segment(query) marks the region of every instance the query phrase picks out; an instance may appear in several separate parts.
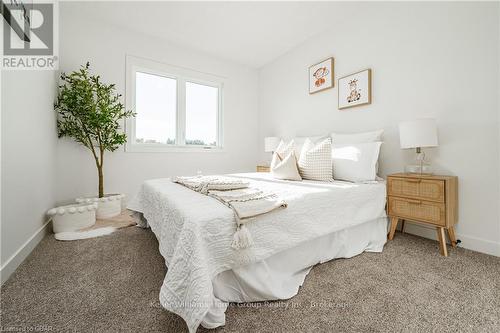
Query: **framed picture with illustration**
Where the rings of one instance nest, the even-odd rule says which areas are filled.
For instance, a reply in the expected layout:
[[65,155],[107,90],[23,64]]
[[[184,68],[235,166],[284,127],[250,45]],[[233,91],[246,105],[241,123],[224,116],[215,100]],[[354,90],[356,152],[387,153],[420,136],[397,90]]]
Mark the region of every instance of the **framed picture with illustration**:
[[309,94],[311,94],[322,91],[326,89],[332,88],[334,85],[334,59],[335,58],[331,57],[317,64],[313,65],[309,69]]
[[338,79],[338,108],[339,110],[357,106],[365,105],[371,103],[371,69],[367,69],[362,71],[361,71]]

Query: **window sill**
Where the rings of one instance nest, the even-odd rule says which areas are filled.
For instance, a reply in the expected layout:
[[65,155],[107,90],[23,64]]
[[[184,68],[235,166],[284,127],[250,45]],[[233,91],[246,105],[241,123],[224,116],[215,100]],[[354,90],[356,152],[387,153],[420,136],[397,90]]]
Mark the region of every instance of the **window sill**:
[[136,144],[125,145],[125,152],[138,153],[223,153],[227,151],[222,147],[211,147],[205,148],[202,146],[186,146],[164,145],[159,145],[153,144],[149,145],[145,144],[144,145]]

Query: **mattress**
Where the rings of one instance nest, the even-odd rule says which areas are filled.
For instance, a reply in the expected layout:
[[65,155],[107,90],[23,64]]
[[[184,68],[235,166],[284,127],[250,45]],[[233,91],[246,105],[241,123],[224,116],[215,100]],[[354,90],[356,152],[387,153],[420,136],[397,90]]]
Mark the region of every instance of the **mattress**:
[[160,292],[160,302],[164,308],[181,316],[186,322],[190,331],[194,332],[214,307],[223,313],[228,303],[215,296],[214,282],[221,273],[230,270],[236,271],[240,268],[263,261],[277,254],[323,236],[368,222],[385,216],[385,183],[356,184],[343,182],[291,181],[275,180],[267,173],[250,173],[230,175],[244,178],[250,182],[250,186],[277,193],[288,203],[288,207],[257,217],[246,225],[252,236],[254,243],[251,248],[240,250],[233,250],[230,246],[236,225],[232,210],[215,199],[190,190],[167,179],[157,179],[144,182],[138,194],[129,204],[128,208],[142,213],[158,239],[160,252],[165,259],[168,270]]

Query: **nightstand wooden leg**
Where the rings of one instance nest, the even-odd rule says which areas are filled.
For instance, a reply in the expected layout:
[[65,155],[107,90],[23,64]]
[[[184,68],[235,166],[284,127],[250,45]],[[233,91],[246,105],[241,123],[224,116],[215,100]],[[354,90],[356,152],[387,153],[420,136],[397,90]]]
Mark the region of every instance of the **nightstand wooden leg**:
[[404,233],[405,224],[405,220],[401,220],[401,233]]
[[452,247],[456,247],[457,245],[457,241],[454,228],[452,225],[451,227],[447,228],[450,241]]
[[394,237],[394,233],[395,233],[398,222],[399,219],[396,217],[392,217],[391,220],[390,232],[388,238],[390,240],[392,240]]
[[448,256],[447,249],[446,241],[445,236],[445,232],[444,227],[436,227],[440,250],[441,255],[446,256]]

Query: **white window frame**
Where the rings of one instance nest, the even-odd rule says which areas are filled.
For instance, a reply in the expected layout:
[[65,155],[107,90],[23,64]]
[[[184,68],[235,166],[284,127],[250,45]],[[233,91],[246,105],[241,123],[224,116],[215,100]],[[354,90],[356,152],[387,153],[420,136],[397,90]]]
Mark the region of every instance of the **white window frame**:
[[[125,128],[127,136],[127,142],[125,146],[125,152],[223,152],[223,96],[224,78],[219,76],[200,72],[170,65],[139,57],[126,55],[126,109],[135,111],[136,107],[135,102],[135,95],[136,91],[135,87],[136,73],[139,72],[175,79],[177,83],[176,120],[176,144],[142,143],[136,143],[136,121],[135,117],[128,118],[125,124]],[[218,88],[218,106],[216,130],[217,140],[217,146],[187,145],[185,143],[186,121],[185,84],[187,82],[204,85]]]

